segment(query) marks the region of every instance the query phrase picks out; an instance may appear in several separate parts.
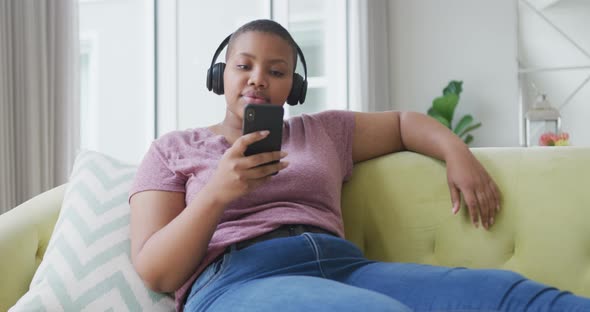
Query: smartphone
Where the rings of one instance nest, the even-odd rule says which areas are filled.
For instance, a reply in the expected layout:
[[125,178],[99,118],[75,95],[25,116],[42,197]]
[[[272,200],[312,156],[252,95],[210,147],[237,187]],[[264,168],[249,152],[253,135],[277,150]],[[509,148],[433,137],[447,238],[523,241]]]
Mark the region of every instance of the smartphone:
[[[248,146],[244,154],[246,156],[254,155],[260,153],[276,151],[281,151],[283,122],[284,110],[282,106],[267,104],[249,104],[244,108],[243,129],[243,134],[247,134],[253,132],[265,130],[269,130],[270,132],[268,136],[261,140],[253,143]],[[276,163],[279,161],[277,160],[262,165]]]

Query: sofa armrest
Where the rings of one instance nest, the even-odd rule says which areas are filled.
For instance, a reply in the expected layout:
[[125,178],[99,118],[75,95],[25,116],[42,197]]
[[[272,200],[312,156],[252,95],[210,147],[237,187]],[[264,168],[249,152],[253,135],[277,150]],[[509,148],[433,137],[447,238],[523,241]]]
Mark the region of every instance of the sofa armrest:
[[7,311],[22,295],[28,291],[30,282],[42,259],[59,213],[63,199],[66,183],[41,194],[14,208],[0,216],[0,311]]

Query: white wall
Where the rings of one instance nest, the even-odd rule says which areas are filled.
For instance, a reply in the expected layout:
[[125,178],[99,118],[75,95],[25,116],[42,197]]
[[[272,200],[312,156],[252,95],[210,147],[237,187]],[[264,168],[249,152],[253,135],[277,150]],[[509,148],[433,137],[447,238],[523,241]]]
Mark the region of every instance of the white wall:
[[392,96],[391,101],[393,109],[426,112],[435,97],[442,95],[442,90],[450,80],[463,80],[464,90],[455,114],[455,120],[468,113],[484,125],[473,133],[475,139],[471,146],[518,146],[520,123],[518,100],[517,31],[517,0],[391,0],[389,4],[390,16],[390,42],[391,58],[390,76],[392,80]]

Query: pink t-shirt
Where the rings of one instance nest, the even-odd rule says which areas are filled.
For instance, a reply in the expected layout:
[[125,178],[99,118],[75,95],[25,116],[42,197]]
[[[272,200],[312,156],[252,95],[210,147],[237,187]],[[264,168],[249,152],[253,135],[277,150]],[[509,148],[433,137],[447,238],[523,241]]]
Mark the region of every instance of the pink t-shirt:
[[[231,244],[258,236],[285,224],[305,224],[318,226],[344,237],[340,206],[342,183],[352,175],[352,140],[354,128],[354,113],[349,111],[326,111],[316,114],[293,117],[284,122],[282,150],[289,152],[286,159],[290,164],[264,185],[228,205],[209,244],[207,253],[192,276],[175,293],[177,311],[181,311],[191,286],[200,273]],[[129,196],[141,191],[158,190],[184,192],[187,204],[202,189],[216,169],[219,160],[230,145],[222,135],[215,134],[205,127],[183,131],[171,132],[154,141],[139,167]]]

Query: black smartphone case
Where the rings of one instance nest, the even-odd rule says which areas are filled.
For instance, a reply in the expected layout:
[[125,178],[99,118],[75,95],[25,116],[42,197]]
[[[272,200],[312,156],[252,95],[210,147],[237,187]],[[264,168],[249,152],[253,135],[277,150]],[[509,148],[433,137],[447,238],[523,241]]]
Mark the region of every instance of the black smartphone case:
[[[243,134],[251,133],[256,131],[269,130],[270,132],[268,136],[262,140],[250,144],[244,154],[246,156],[252,155],[265,152],[277,151],[281,151],[282,138],[283,120],[284,110],[282,106],[266,104],[249,104],[244,108],[243,129]],[[279,161],[275,161],[270,163],[275,163]]]

